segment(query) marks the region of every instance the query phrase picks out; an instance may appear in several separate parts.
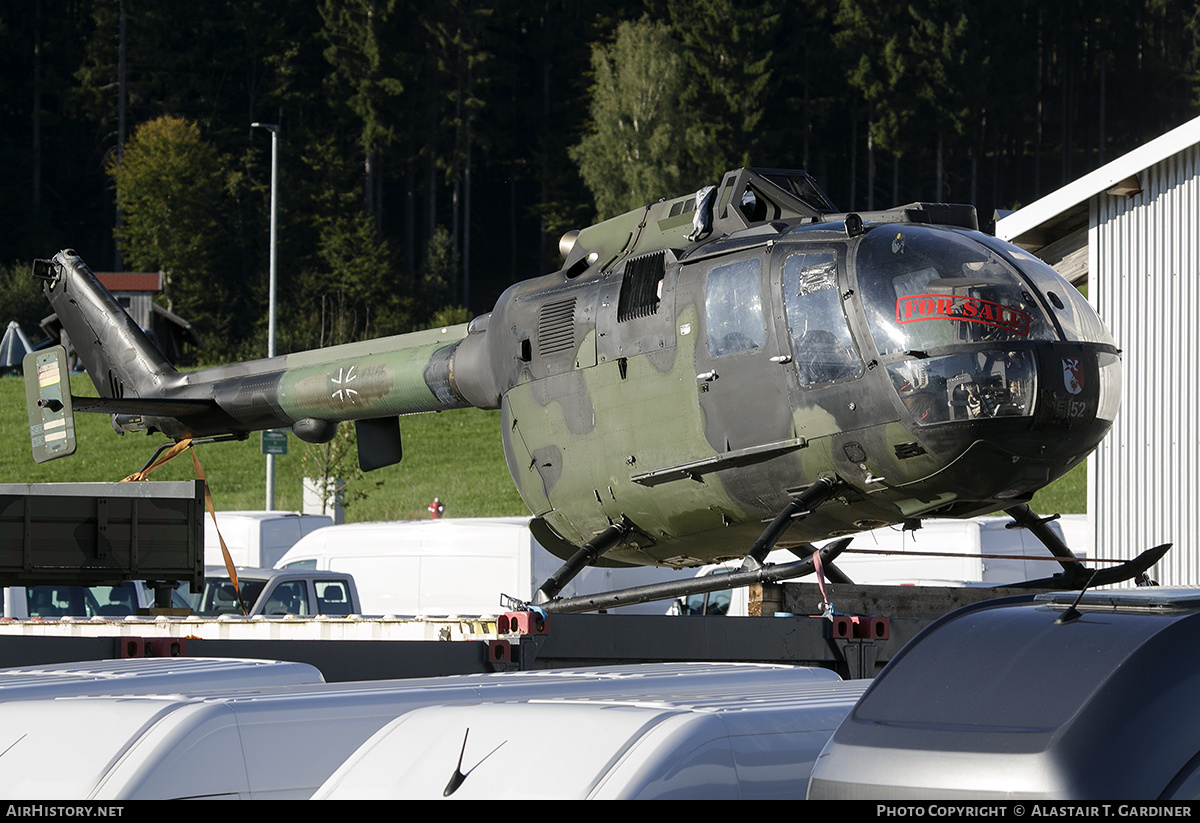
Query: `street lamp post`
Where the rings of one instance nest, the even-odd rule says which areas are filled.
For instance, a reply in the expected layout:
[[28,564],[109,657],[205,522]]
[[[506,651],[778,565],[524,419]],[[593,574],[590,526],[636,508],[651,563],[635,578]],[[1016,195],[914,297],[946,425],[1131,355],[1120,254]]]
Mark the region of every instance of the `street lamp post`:
[[[277,198],[279,125],[252,122],[251,127],[270,129],[272,136],[271,169],[270,224],[269,277],[268,357],[275,357],[276,335],[277,232]],[[266,454],[266,511],[273,511],[275,496],[275,475],[274,454]]]

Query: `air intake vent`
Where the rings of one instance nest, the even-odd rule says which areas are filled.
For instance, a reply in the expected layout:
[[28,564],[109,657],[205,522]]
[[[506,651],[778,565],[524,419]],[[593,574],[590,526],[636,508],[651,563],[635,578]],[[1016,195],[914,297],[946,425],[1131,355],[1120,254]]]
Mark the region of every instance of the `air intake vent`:
[[651,315],[656,312],[660,302],[659,287],[664,275],[665,252],[660,251],[630,260],[626,267],[618,300],[618,323]]
[[575,348],[574,331],[574,316],[576,299],[573,297],[568,299],[547,303],[542,306],[539,313],[538,328],[538,354],[543,357],[565,351],[570,351]]
[[917,442],[912,442],[894,445],[894,449],[897,457],[901,459],[910,459],[925,454],[926,450]]

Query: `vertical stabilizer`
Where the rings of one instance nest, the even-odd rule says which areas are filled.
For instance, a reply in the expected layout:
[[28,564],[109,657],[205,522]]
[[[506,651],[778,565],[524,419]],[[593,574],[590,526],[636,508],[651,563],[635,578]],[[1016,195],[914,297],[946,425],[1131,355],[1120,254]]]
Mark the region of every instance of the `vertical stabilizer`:
[[62,250],[50,260],[34,261],[33,275],[43,281],[43,291],[54,309],[74,348],[101,397],[112,398],[156,396],[176,371],[157,347],[104,287],[85,263],[71,250]]

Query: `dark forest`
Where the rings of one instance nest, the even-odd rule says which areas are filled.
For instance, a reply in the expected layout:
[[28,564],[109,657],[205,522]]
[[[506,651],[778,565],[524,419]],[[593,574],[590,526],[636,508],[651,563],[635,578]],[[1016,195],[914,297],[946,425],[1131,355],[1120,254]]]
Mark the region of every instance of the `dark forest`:
[[165,271],[164,305],[192,321],[205,343],[194,359],[208,362],[265,355],[271,135],[251,122],[279,125],[280,353],[453,321],[486,311],[510,283],[557,268],[557,238],[567,229],[718,180],[724,170],[744,165],[807,169],[843,210],[881,208],[917,200],[972,203],[987,226],[995,209],[1018,208],[1200,113],[1200,4],[1175,0],[1108,0],[988,3],[940,0],[914,5],[867,0],[789,3],[535,0],[414,2],[403,0],[159,0],[27,0],[0,11],[4,169],[0,205],[0,294],[30,333],[46,308],[29,284],[29,261],[72,247],[96,270]]

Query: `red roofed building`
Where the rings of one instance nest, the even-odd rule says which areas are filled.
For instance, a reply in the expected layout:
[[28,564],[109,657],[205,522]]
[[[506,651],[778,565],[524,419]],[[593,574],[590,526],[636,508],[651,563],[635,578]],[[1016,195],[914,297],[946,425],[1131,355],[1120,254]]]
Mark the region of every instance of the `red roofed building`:
[[[200,347],[201,343],[187,321],[153,302],[154,295],[162,290],[164,277],[162,272],[96,272],[98,279],[132,318],[150,337],[172,363],[180,362],[185,344]],[[53,339],[60,339],[71,352],[70,345],[58,322],[56,313],[40,321],[44,332]]]
[[163,272],[121,272],[117,273],[101,272],[96,274],[104,286],[114,293],[120,291],[143,292],[156,292],[162,289]]
[[96,276],[142,329],[147,330],[151,328],[154,294],[162,290],[163,272],[97,272]]

